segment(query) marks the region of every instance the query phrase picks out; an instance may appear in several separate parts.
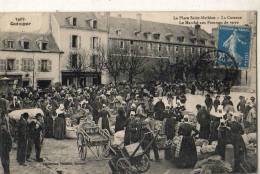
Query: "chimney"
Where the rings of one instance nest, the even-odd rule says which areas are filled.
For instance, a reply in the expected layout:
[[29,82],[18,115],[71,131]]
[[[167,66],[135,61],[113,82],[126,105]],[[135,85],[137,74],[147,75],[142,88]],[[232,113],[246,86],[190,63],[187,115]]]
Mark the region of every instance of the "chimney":
[[197,24],[196,24],[194,28],[194,34],[197,38],[198,37],[200,28],[201,26]]
[[141,32],[142,30],[142,14],[141,13],[137,13],[136,16],[137,23],[138,31]]
[[48,33],[52,33],[52,19],[51,15],[53,14],[49,13],[48,14]]
[[106,20],[106,26],[107,28],[106,27],[108,34],[110,30],[110,12],[105,12]]

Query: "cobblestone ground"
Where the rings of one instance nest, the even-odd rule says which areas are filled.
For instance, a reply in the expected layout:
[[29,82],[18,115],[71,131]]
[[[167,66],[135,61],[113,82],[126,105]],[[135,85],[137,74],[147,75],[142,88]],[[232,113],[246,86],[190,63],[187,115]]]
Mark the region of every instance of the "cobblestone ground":
[[[14,148],[11,153],[11,164],[10,162],[11,170],[11,174],[53,174],[58,172],[56,171],[61,171],[65,174],[111,174],[111,172],[106,159],[97,161],[92,154],[88,152],[86,161],[82,162],[79,157],[77,148],[77,144],[75,139],[67,140],[63,140],[45,139],[42,150],[42,156],[44,159],[44,163],[28,162],[26,166],[19,166],[16,160],[16,151]],[[187,174],[191,172],[191,169],[178,169],[171,163],[167,161],[163,160],[160,162],[151,162],[151,167],[147,174],[169,174],[173,173],[180,174]],[[195,105],[204,102],[204,96],[192,96],[188,94],[187,97],[187,101],[186,105],[187,109],[191,111],[195,110]],[[247,97],[256,96],[254,93],[232,93],[231,96],[235,107],[238,102],[239,95],[243,95]],[[160,151],[160,158],[164,159],[163,151]],[[32,161],[35,161],[35,156],[36,155],[32,154]],[[1,168],[0,173],[0,174],[4,173]],[[162,100],[166,102],[166,97]]]
[[[88,153],[87,159],[84,162],[80,160],[77,149],[76,140],[62,140],[60,141],[52,139],[45,139],[44,142],[42,152],[42,156],[44,159],[44,163],[38,163],[34,162],[35,158],[34,151],[32,157],[32,162],[27,162],[27,166],[19,166],[16,160],[16,149],[12,150],[11,155],[11,174],[54,174],[58,172],[56,171],[61,171],[65,174],[112,174],[108,165],[108,160],[96,160],[92,154]],[[159,174],[157,173],[166,174],[175,173],[182,174],[186,174],[190,173],[191,169],[178,169],[171,163],[167,161],[163,160],[159,162],[151,162],[151,167],[147,174]],[[164,159],[163,151],[160,151],[160,158]]]

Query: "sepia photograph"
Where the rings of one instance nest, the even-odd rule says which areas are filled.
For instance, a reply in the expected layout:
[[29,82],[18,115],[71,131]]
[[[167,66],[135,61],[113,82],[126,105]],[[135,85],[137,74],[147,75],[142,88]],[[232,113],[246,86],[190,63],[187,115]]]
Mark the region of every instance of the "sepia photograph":
[[257,173],[258,160],[257,151],[257,11],[230,11],[84,11],[0,12],[0,153],[1,161],[0,174],[170,174],[188,174]]

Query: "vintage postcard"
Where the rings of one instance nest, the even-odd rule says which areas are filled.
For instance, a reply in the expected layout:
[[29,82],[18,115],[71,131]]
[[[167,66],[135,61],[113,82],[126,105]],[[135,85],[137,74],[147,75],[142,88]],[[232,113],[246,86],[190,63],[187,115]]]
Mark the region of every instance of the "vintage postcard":
[[98,11],[52,12],[4,12],[0,13],[0,145],[1,162],[0,173],[7,174],[169,174],[190,174],[257,173],[257,46],[257,11],[130,11]]

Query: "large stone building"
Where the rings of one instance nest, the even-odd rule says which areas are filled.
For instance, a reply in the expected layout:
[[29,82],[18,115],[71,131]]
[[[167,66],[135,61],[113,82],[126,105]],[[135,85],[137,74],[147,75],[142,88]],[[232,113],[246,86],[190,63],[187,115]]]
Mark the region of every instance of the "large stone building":
[[[183,60],[188,61],[193,61],[198,58],[205,53],[215,49],[214,40],[213,36],[202,29],[201,29],[199,25],[192,27],[162,23],[142,20],[141,14],[137,14],[137,18],[135,19],[126,18],[118,17],[112,17],[108,16],[107,19],[109,31],[109,39],[108,43],[109,51],[110,55],[116,54],[115,55],[119,54],[120,50],[124,50],[125,56],[130,55],[137,50],[140,57],[144,58],[148,58],[156,63],[160,59],[168,59],[171,65],[179,62]],[[148,70],[148,77],[151,77],[151,74]],[[147,69],[151,69],[152,68],[148,66]],[[145,76],[140,78],[146,78]]]
[[6,32],[0,32],[0,76],[12,80],[15,84],[23,86],[34,86],[45,87],[56,82],[60,82],[60,71],[59,67],[61,55],[62,53],[58,47],[51,33],[38,33]]
[[83,86],[95,84],[106,83],[106,78],[102,78],[105,76],[102,72],[103,67],[102,62],[104,62],[106,55],[108,36],[106,25],[98,20],[98,18],[94,13],[90,12],[86,13],[62,13],[58,12],[56,13],[52,13],[50,17],[50,29],[59,47],[64,53],[61,59],[61,63],[60,67],[61,69],[62,85],[68,85],[75,84]]

